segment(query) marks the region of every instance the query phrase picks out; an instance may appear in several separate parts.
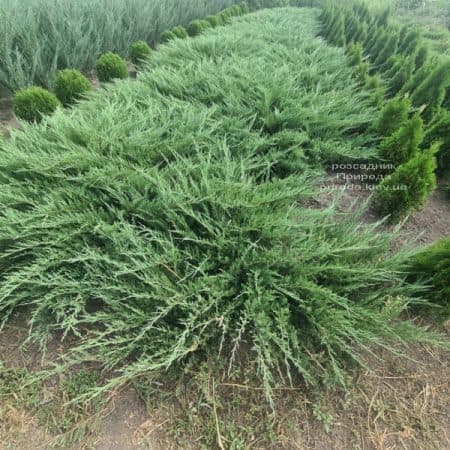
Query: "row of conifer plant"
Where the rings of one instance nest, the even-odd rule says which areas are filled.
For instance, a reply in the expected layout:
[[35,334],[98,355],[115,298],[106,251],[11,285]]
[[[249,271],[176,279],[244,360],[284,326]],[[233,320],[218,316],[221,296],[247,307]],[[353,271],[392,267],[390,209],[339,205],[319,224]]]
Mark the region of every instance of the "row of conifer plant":
[[[51,114],[61,105],[66,107],[71,105],[83,97],[91,88],[91,83],[87,77],[76,69],[65,69],[57,72],[54,81],[54,93],[40,86],[33,86],[18,90],[14,95],[13,104],[16,117],[29,122],[40,122],[44,116]],[[225,9],[215,15],[208,16],[204,19],[193,20],[186,29],[182,26],[176,26],[161,33],[158,41],[163,44],[175,39],[180,39],[197,36],[209,29],[228,24],[233,17],[249,13],[250,9],[245,1]],[[126,79],[130,74],[125,60],[119,55],[113,52],[107,52],[99,57],[95,66],[97,78],[101,82],[109,82],[115,79]],[[132,44],[129,53],[130,60],[138,68],[149,59],[152,51],[148,43],[141,40]]]
[[[356,1],[347,6],[328,4],[322,11],[323,37],[329,42],[337,46],[345,47],[350,64],[355,67],[355,73],[364,87],[374,91],[374,101],[382,106],[381,114],[374,128],[381,137],[378,156],[395,168],[378,186],[373,197],[373,205],[378,213],[397,221],[413,210],[422,207],[436,187],[436,175],[448,175],[450,167],[450,65],[449,58],[432,55],[419,30],[405,25],[401,27],[391,22],[389,8],[378,14],[373,14],[364,2]],[[450,238],[445,238],[424,249],[410,261],[411,280],[425,280],[429,285],[428,299],[440,308],[434,311],[440,319],[447,320],[450,313],[448,278],[450,273]]]
[[374,206],[382,216],[389,214],[393,220],[401,218],[414,209],[421,207],[436,186],[435,172],[442,174],[448,170],[450,162],[450,114],[447,108],[449,104],[450,60],[431,54],[418,29],[405,25],[401,27],[390,20],[390,8],[376,15],[363,2],[355,1],[345,6],[328,3],[323,9],[321,16],[323,37],[333,45],[345,47],[351,65],[355,66],[355,73],[363,86],[373,91],[374,102],[383,107],[377,130],[382,137],[379,156],[396,168],[380,184],[373,199]]

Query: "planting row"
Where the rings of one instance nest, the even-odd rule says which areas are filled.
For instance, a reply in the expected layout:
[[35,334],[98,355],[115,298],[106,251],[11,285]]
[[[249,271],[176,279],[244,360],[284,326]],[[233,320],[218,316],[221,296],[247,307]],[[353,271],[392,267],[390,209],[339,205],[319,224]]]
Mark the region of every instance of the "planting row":
[[443,174],[450,170],[450,114],[447,109],[450,81],[450,60],[431,56],[417,29],[407,26],[399,27],[389,22],[389,9],[379,14],[373,14],[363,2],[352,2],[346,6],[329,4],[322,10],[323,36],[332,44],[345,47],[351,65],[355,66],[355,73],[363,86],[373,92],[375,102],[385,105],[378,129],[384,137],[379,149],[379,156],[397,169],[383,180],[374,197],[374,205],[381,215],[390,214],[392,219],[396,220],[404,216],[413,209],[421,207],[436,186],[436,155],[438,173]]
[[[234,0],[191,0],[183,2],[176,0],[97,0],[93,2],[89,0],[63,1],[55,0],[0,0],[0,96],[33,85],[52,89],[56,71],[68,68],[75,68],[85,73],[93,69],[96,61],[101,54],[111,51],[125,57],[132,43],[141,40],[155,46],[160,40],[162,32],[166,39],[166,31],[179,23],[185,27],[194,19],[209,16],[233,5]],[[267,7],[286,5],[289,0],[248,0],[248,4],[252,10]],[[293,0],[293,3],[309,3],[311,0]]]
[[[441,175],[448,175],[450,170],[450,59],[431,55],[418,29],[405,26],[400,28],[389,21],[389,8],[380,14],[373,15],[364,3],[351,1],[345,6],[328,4],[322,11],[323,36],[332,44],[345,48],[351,66],[355,67],[355,75],[363,87],[373,93],[374,102],[384,106],[374,128],[382,138],[377,153],[382,160],[395,169],[385,177],[376,190],[371,203],[382,217],[389,215],[392,220],[399,220],[412,210],[422,207],[436,186],[436,172]],[[440,319],[446,320],[450,314],[450,295],[448,282],[450,274],[450,239],[443,239],[412,258],[409,269],[413,274],[410,279],[427,281],[431,286],[427,297],[441,309],[435,310]]]
[[[66,69],[57,72],[53,83],[54,89],[54,94],[41,87],[37,86],[21,89],[14,94],[14,113],[18,118],[31,122],[40,122],[43,116],[50,114],[56,110],[60,105],[69,106],[81,98],[91,89],[91,83],[82,73],[75,69]],[[177,26],[160,34],[160,42],[165,43],[175,39],[197,36],[210,28],[228,24],[234,16],[242,15],[249,12],[249,8],[245,2],[228,8],[217,14],[209,16],[202,20],[195,20],[190,23],[187,30],[181,26]],[[128,77],[129,72],[125,61],[118,55],[112,52],[107,52],[97,60],[95,67],[99,82],[109,82],[115,79],[123,79]],[[138,41],[131,46],[129,53],[131,61],[138,67],[148,61],[152,51],[149,45],[143,41]]]
[[93,2],[89,0],[64,1],[54,0],[0,0],[0,86],[11,92],[32,85],[38,85],[51,89],[56,71],[67,68],[75,68],[83,72],[90,71],[101,54],[111,51],[126,57],[131,44],[139,39],[155,45],[161,32],[177,24],[186,26],[191,20],[221,11],[233,4],[233,0],[190,0],[186,3],[175,0],[97,0]]
[[27,305],[31,338],[43,343],[55,331],[82,337],[64,357],[63,367],[93,360],[114,375],[102,387],[108,389],[142,376],[178,376],[189,363],[194,369],[206,355],[228,363],[232,373],[240,350],[251,342],[252,351],[243,354],[259,376],[270,400],[272,386],[290,384],[299,375],[312,386],[333,382],[345,383],[349,361],[359,362],[367,348],[410,340],[436,341],[434,337],[408,322],[395,320],[409,304],[425,305],[416,295],[424,292],[422,281],[408,280],[407,266],[412,255],[404,251],[392,255],[391,242],[395,235],[375,232],[372,225],[361,225],[353,214],[341,214],[332,207],[324,210],[309,208],[322,163],[358,156],[370,147],[372,118],[380,114],[368,92],[360,89],[342,52],[315,37],[317,23],[315,10],[291,8],[258,12],[192,41],[177,41],[155,53],[138,80],[113,84],[104,92],[96,92],[69,112],[57,112],[42,125],[26,125],[0,144],[0,226],[3,231],[0,255],[0,316],[3,324],[21,306]]

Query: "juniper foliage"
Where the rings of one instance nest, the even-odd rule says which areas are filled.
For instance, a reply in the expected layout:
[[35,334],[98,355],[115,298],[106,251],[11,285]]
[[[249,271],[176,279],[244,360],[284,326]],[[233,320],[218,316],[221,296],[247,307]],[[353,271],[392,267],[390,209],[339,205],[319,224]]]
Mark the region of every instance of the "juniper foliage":
[[333,206],[321,211],[297,203],[316,194],[312,180],[322,163],[331,158],[354,158],[371,151],[372,135],[367,132],[375,111],[369,104],[370,97],[353,80],[343,52],[314,37],[317,27],[315,10],[264,10],[194,39],[178,40],[156,52],[136,82],[125,80],[109,85],[72,110],[58,112],[43,126],[26,126],[0,145],[0,229],[0,315],[3,325],[15,310],[26,305],[30,313],[30,336],[44,345],[48,334],[56,331],[79,338],[61,367],[94,360],[114,374],[102,389],[112,388],[144,374],[156,374],[169,368],[179,371],[192,356],[213,355],[228,360],[231,369],[243,342],[252,342],[249,354],[270,400],[273,384],[290,384],[299,373],[311,386],[330,380],[344,383],[348,361],[361,362],[360,353],[412,339],[434,340],[407,321],[396,321],[418,287],[405,282],[406,253],[391,254],[392,234],[375,231],[376,225],[358,225],[358,216],[338,213]]

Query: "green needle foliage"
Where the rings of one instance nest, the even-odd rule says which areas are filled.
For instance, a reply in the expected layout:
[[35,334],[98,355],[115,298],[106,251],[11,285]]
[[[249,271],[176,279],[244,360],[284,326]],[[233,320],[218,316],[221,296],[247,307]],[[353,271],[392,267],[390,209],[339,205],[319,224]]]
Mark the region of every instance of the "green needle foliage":
[[423,66],[425,65],[428,60],[429,56],[429,49],[428,45],[422,45],[418,50],[415,57],[415,69],[418,70]]
[[393,32],[388,35],[384,46],[376,56],[374,60],[375,66],[380,66],[384,64],[388,59],[388,58],[392,56],[397,52],[398,44],[399,37],[397,32]]
[[430,302],[440,307],[438,308],[432,308],[431,313],[442,321],[446,321],[450,316],[450,238],[444,238],[432,245],[413,257],[411,261],[411,266],[412,278],[427,282],[430,288],[426,295]]
[[20,90],[15,93],[13,101],[14,114],[20,119],[30,122],[40,122],[45,115],[48,115],[54,112],[60,104],[56,96],[52,93],[40,87],[32,87]]
[[127,80],[107,86],[77,108],[53,115],[45,126],[26,126],[0,145],[0,243],[0,315],[3,325],[21,305],[30,310],[30,336],[44,345],[49,333],[58,332],[80,338],[59,368],[93,360],[114,374],[103,389],[112,388],[146,373],[156,375],[169,369],[179,373],[190,359],[215,356],[228,361],[231,371],[246,342],[252,345],[246,356],[255,368],[270,400],[273,385],[293,383],[298,374],[310,385],[333,381],[343,383],[349,362],[360,362],[362,353],[411,339],[433,341],[433,337],[398,317],[419,287],[405,282],[407,253],[391,254],[391,234],[375,231],[377,225],[360,225],[358,215],[338,213],[334,206],[321,210],[309,208],[301,202],[317,195],[313,184],[322,163],[372,153],[373,136],[367,132],[376,110],[369,106],[370,96],[353,81],[344,53],[316,38],[316,11],[305,9],[263,10],[194,39],[176,41],[155,53],[137,82]]
[[188,34],[186,30],[183,26],[176,26],[172,28],[171,31],[177,38],[183,39],[188,37]]
[[439,109],[445,99],[446,91],[450,84],[450,59],[442,62],[433,70],[429,74],[420,85],[419,84],[412,94],[411,98],[413,105],[419,107],[426,104],[425,116],[427,120],[431,120],[433,116]]
[[56,73],[54,85],[54,90],[56,95],[63,105],[66,106],[70,105],[81,98],[86,93],[91,89],[91,83],[84,75],[75,69],[65,69]]
[[188,25],[187,30],[188,34],[193,37],[197,36],[201,34],[211,27],[211,23],[206,20],[194,20]]
[[376,211],[382,216],[390,216],[391,221],[396,221],[405,216],[413,210],[422,207],[430,195],[436,187],[436,175],[435,177],[436,162],[435,155],[439,149],[439,145],[433,145],[430,149],[417,155],[412,159],[404,164],[399,166],[395,171],[381,182],[373,198],[373,204]]
[[144,41],[138,41],[133,43],[130,49],[130,58],[133,63],[138,66],[148,61],[152,53],[151,49],[148,44]]
[[161,43],[166,43],[173,40],[177,38],[176,34],[171,30],[167,30],[163,32],[162,32],[159,39]]
[[428,146],[435,142],[440,142],[441,146],[437,155],[438,173],[441,175],[445,175],[450,173],[450,112],[447,110],[442,110],[430,124],[426,131],[424,144]]
[[233,0],[190,0],[184,3],[177,0],[134,0],[130,1],[118,0],[75,0],[71,1],[49,0],[0,0],[0,85],[12,91],[35,84],[47,87],[53,87],[53,80],[58,69],[73,68],[86,72],[94,68],[96,61],[101,54],[111,51],[119,54],[123,57],[127,56],[131,43],[142,40],[155,46],[162,32],[176,25],[186,26],[191,20],[219,12],[233,4]]
[[112,52],[108,52],[99,58],[96,64],[96,70],[99,81],[104,82],[109,82],[115,79],[123,79],[127,78],[129,74],[125,61],[118,55]]
[[386,74],[386,78],[388,78],[388,93],[391,98],[401,92],[404,86],[406,86],[411,78],[414,71],[414,60],[413,56],[408,56],[406,57],[400,57],[394,64],[390,71]]
[[[424,138],[423,122],[419,114],[415,114],[412,118],[408,120],[396,131],[390,136],[383,140],[380,146],[380,156],[385,160],[395,165],[399,165],[404,163],[416,156],[420,152],[419,148]],[[402,113],[402,111],[397,110],[396,112]]]
[[219,16],[217,15],[210,15],[205,18],[205,20],[209,22],[211,26],[212,27],[214,28],[218,26],[223,25],[223,23]]
[[352,41],[347,47],[347,54],[349,58],[349,64],[353,66],[357,66],[361,64],[363,61],[363,50],[362,45],[358,43],[356,44],[355,45]]
[[381,114],[376,126],[377,132],[382,136],[386,137],[390,136],[405,124],[408,118],[409,111],[411,107],[409,99],[405,97],[403,98],[396,98],[386,103],[381,112]]

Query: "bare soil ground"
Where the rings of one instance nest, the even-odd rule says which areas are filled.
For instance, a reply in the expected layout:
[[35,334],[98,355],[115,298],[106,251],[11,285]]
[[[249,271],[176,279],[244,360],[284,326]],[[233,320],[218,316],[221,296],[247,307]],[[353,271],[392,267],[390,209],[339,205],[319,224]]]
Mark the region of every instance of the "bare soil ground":
[[[441,238],[450,236],[450,200],[448,196],[442,188],[449,181],[439,180],[438,186],[436,190],[428,199],[424,207],[419,210],[412,212],[405,220],[401,227],[401,239],[397,245],[401,245],[404,241],[416,240],[417,245],[424,245],[432,243]],[[373,191],[364,183],[358,181],[350,180],[345,181],[337,177],[336,174],[329,173],[327,180],[323,185],[325,194],[316,200],[319,207],[325,207],[332,203],[336,197],[336,191],[339,197],[338,204],[341,211],[355,210],[363,205],[367,202],[367,206],[364,211],[362,221],[368,223],[374,223],[381,220],[372,209],[370,205],[370,197]],[[381,228],[387,230],[393,230],[397,225],[390,225],[386,223]]]
[[[167,392],[167,397],[155,398],[151,405],[144,403],[132,387],[128,387],[114,394],[101,412],[102,420],[78,444],[67,447],[72,449],[121,450],[146,449],[163,450],[221,448],[217,445],[205,446],[201,433],[213,434],[213,442],[221,434],[222,448],[253,449],[305,449],[324,450],[363,449],[385,450],[398,449],[443,450],[449,448],[450,410],[448,400],[450,393],[449,356],[425,346],[414,346],[409,349],[408,359],[379,354],[386,362],[368,361],[375,370],[358,372],[349,391],[325,391],[319,396],[313,396],[302,389],[288,389],[277,394],[275,415],[264,405],[265,399],[257,387],[216,380],[215,390],[208,389],[210,395],[220,396],[222,403],[217,408],[217,429],[204,421],[201,408],[192,392],[180,385],[178,394]],[[65,447],[41,425],[38,417],[25,408],[19,409],[2,402],[3,415],[0,427],[0,449],[40,450]],[[9,366],[23,367],[33,363],[38,367],[36,349],[20,350],[17,342],[25,338],[26,330],[23,326],[14,324],[0,335],[1,358]],[[247,440],[239,446],[228,446],[230,436],[226,432],[230,419],[246,430]],[[258,422],[271,423],[272,439],[268,441],[260,435],[261,429]],[[59,351],[55,344],[49,357],[53,358]]]
[[7,134],[10,127],[15,128],[19,126],[18,122],[14,117],[12,110],[12,102],[10,98],[0,98],[0,134]]

